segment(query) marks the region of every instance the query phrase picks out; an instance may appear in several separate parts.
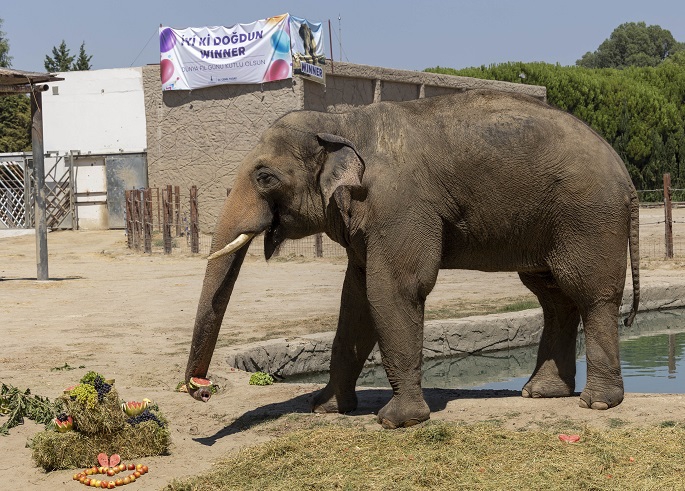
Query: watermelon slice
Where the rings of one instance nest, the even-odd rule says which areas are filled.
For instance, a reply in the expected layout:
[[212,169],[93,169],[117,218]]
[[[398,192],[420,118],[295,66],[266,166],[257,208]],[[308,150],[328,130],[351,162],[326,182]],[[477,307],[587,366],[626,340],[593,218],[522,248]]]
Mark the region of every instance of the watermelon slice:
[[125,414],[130,417],[134,417],[142,413],[147,407],[149,400],[146,399],[141,402],[133,401],[122,403],[121,407]]
[[121,458],[118,454],[114,454],[108,457],[108,455],[104,453],[100,453],[97,457],[99,463],[101,467],[106,468],[112,468],[116,466],[121,462]]
[[195,377],[191,377],[187,385],[189,389],[193,389],[208,388],[212,386],[211,380],[205,378]]
[[54,421],[55,424],[58,432],[62,432],[61,433],[69,431],[73,429],[73,420],[71,416],[67,416],[66,420],[60,420],[59,418],[55,418]]

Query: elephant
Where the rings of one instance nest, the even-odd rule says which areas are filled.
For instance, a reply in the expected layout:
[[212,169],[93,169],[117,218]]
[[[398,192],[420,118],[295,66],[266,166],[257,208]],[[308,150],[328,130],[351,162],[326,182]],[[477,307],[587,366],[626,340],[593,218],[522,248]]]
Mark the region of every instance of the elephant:
[[[608,409],[621,403],[624,396],[618,346],[618,322],[629,257],[634,298],[625,324],[632,323],[639,304],[639,205],[636,192],[623,161],[606,141],[579,119],[540,100],[525,95],[493,90],[471,90],[404,102],[379,102],[336,114],[302,110],[287,113],[266,130],[238,168],[232,191],[224,203],[215,229],[198,306],[185,378],[206,376],[227,305],[251,240],[264,232],[264,250],[267,261],[283,241],[323,232],[346,249],[347,262],[336,334],[333,341],[328,384],[313,397],[312,411],[346,413],[357,409],[356,381],[370,352],[377,343],[392,392],[391,400],[377,412],[378,422],[385,428],[407,427],[428,420],[431,414],[421,388],[424,305],[441,268],[517,272],[523,284],[537,296],[545,318],[535,368],[521,395],[534,398],[573,396],[575,389],[576,338],[581,319],[586,341],[587,381],[578,401],[583,408]],[[207,401],[210,391],[203,387],[189,391],[192,398]]]

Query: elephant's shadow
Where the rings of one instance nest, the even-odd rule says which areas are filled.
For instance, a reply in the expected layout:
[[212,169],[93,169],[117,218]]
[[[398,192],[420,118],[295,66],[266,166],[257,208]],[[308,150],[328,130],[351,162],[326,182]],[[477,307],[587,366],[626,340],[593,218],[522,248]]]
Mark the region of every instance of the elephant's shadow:
[[[212,446],[220,439],[249,429],[263,422],[277,418],[286,414],[311,412],[311,402],[317,390],[308,394],[304,394],[285,401],[265,405],[246,412],[234,421],[211,436],[193,438],[193,440],[204,445]],[[484,389],[480,390],[466,389],[450,389],[432,388],[423,390],[425,398],[432,412],[444,410],[449,402],[456,399],[483,399],[513,397],[521,397],[521,392],[513,390],[498,390]],[[391,399],[392,393],[390,389],[384,389],[370,388],[357,391],[358,399],[358,409],[348,414],[352,416],[374,414]]]

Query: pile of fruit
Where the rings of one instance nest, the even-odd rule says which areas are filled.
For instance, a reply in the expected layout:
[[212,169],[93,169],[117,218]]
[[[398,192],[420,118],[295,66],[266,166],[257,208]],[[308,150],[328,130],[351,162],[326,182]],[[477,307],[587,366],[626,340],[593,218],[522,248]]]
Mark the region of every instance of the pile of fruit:
[[125,459],[130,460],[148,456],[167,454],[170,441],[170,434],[166,422],[157,405],[147,398],[140,402],[132,401],[122,403],[114,386],[114,382],[95,372],[89,372],[81,379],[79,384],[64,390],[63,395],[58,399],[61,409],[59,414],[47,428],[33,438],[31,445],[34,461],[46,470],[65,469],[90,465],[94,454],[101,451],[119,454]]

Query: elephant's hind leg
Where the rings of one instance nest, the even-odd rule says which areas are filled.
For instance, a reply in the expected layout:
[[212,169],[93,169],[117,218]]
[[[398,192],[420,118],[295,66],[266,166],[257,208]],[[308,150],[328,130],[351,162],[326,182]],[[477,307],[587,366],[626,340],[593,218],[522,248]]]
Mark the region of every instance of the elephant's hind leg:
[[332,349],[329,384],[315,396],[311,406],[314,412],[327,413],[335,412],[346,413],[357,409],[357,399],[355,391],[356,382],[367,358],[376,343],[377,339],[370,314],[366,291],[365,270],[350,263],[347,270],[343,286],[338,326]]
[[583,317],[586,342],[587,374],[587,383],[580,397],[580,406],[584,408],[599,409],[606,409],[616,406],[622,402],[624,395],[624,389],[619,358],[618,309],[617,302],[603,302],[593,305]]
[[576,341],[580,316],[577,306],[560,288],[551,273],[520,273],[520,277],[525,286],[531,290],[537,297],[543,309],[544,321],[544,326],[539,346],[536,367],[528,382],[523,386],[522,393],[523,397],[541,398],[546,397],[564,397],[573,395],[575,388]]

